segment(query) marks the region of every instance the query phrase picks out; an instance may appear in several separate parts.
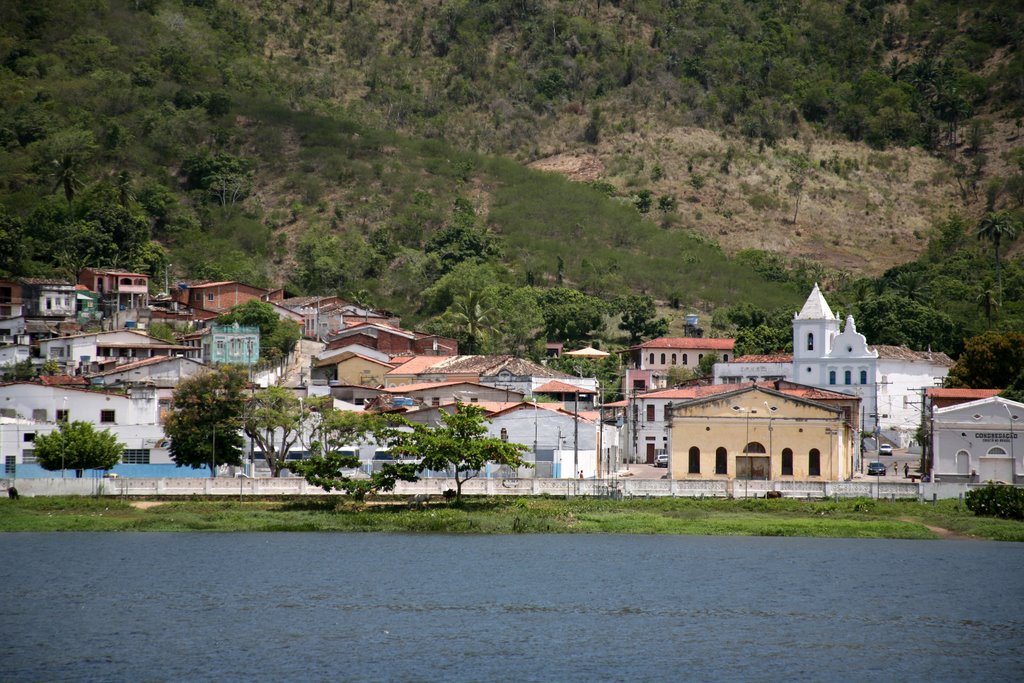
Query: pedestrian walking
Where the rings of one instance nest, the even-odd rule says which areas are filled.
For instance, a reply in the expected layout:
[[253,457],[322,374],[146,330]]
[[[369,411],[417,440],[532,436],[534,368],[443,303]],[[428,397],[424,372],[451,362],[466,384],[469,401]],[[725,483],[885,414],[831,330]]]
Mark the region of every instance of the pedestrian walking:
[[906,479],[909,475],[909,464],[905,463],[904,468],[904,476]]
[[898,463],[894,462],[893,467],[894,472],[894,476],[898,476]]

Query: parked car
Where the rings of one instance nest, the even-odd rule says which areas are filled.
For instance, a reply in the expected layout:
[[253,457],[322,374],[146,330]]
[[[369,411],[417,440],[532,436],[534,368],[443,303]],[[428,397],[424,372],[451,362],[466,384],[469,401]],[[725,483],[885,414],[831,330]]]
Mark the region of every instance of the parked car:
[[655,456],[654,465],[656,467],[663,467],[668,468],[669,458],[668,454],[659,454]]
[[867,474],[871,476],[886,476],[887,467],[884,463],[878,462],[872,462],[868,464],[867,470]]
[[893,456],[893,449],[891,444],[884,443],[880,445],[878,451],[880,456]]

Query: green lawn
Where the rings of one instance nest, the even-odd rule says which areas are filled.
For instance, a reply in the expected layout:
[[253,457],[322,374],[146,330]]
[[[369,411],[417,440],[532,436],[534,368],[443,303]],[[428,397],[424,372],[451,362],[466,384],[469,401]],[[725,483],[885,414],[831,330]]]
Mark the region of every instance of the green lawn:
[[421,510],[410,510],[401,499],[380,499],[364,505],[344,498],[314,498],[263,500],[171,500],[143,509],[120,499],[65,497],[0,500],[0,531],[323,531],[433,533],[624,533],[929,539],[960,536],[1009,541],[1024,541],[1024,522],[976,517],[955,501],[941,501],[937,504],[856,499],[840,501],[764,500],[702,500],[674,498],[614,501],[590,499],[532,498],[474,498],[455,508],[436,500]]

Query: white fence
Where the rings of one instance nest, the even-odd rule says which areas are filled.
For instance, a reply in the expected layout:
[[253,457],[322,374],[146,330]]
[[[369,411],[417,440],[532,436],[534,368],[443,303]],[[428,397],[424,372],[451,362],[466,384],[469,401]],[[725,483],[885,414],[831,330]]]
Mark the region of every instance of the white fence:
[[[768,491],[776,491],[786,498],[815,499],[866,497],[870,498],[931,500],[960,497],[981,484],[908,483],[861,481],[838,482],[802,481],[681,480],[611,479],[568,480],[564,479],[519,479],[475,478],[463,484],[463,494],[474,496],[540,496],[627,498],[680,497],[763,498]],[[5,489],[14,485],[22,496],[84,495],[146,497],[172,496],[177,497],[277,496],[326,495],[324,491],[298,478],[151,478],[91,479],[32,478],[28,479],[0,479],[0,485]],[[394,495],[439,494],[456,487],[453,479],[431,478],[413,482],[399,482]]]

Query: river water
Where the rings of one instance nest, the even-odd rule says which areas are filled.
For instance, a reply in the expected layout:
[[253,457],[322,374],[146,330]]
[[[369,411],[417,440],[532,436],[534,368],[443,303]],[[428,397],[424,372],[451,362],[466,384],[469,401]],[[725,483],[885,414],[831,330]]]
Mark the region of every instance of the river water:
[[684,680],[1018,681],[1024,679],[1024,545],[991,542],[601,535],[466,536],[351,534],[56,533],[0,535],[0,680],[97,681],[651,681]]

